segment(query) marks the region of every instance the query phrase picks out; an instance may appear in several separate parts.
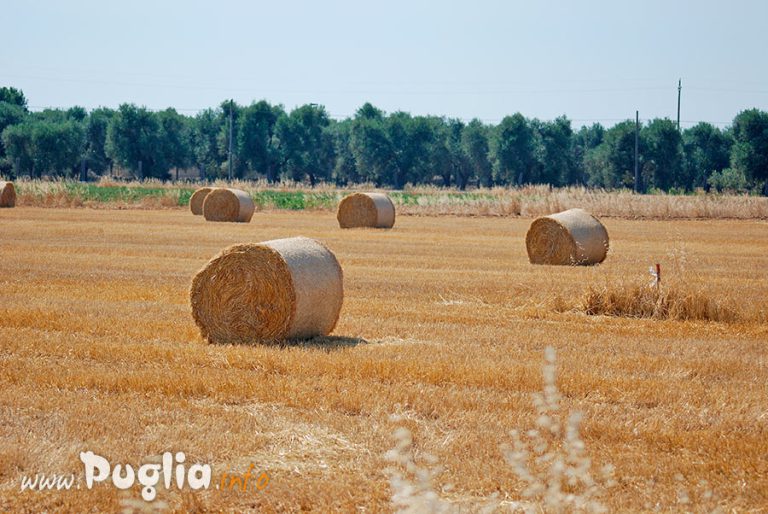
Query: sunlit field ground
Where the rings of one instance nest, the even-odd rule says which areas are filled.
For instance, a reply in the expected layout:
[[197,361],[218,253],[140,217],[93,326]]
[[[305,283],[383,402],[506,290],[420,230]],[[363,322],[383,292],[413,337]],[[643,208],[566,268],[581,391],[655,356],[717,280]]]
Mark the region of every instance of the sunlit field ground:
[[[541,390],[544,348],[555,347],[563,414],[583,412],[581,433],[594,469],[613,464],[616,483],[600,499],[612,511],[667,510],[764,512],[768,501],[768,329],[758,316],[768,308],[768,223],[764,221],[638,221],[603,219],[612,239],[609,257],[602,266],[587,268],[533,266],[527,262],[524,239],[530,218],[399,217],[393,230],[339,230],[333,212],[258,211],[250,224],[212,224],[183,211],[14,208],[0,213],[0,511],[114,511],[137,505],[141,488],[120,491],[110,484],[64,492],[20,492],[21,476],[39,473],[83,473],[79,452],[90,450],[116,463],[140,465],[168,450],[187,452],[187,462],[212,463],[214,484],[223,472],[267,471],[271,480],[265,490],[189,492],[159,488],[155,505],[177,510],[352,511],[380,512],[392,509],[385,453],[394,445],[393,434],[399,425],[412,431],[417,462],[432,454],[443,468],[434,488],[444,499],[466,506],[497,494],[498,501],[519,501],[524,485],[504,458],[502,446],[511,444],[510,431],[537,427],[532,394]],[[334,337],[287,348],[204,345],[191,318],[187,292],[192,276],[210,257],[229,244],[297,235],[319,238],[336,253],[344,270],[345,301]],[[649,282],[648,266],[659,261],[665,279],[689,284],[750,314],[732,323],[647,320],[585,315],[578,307],[587,288]]]

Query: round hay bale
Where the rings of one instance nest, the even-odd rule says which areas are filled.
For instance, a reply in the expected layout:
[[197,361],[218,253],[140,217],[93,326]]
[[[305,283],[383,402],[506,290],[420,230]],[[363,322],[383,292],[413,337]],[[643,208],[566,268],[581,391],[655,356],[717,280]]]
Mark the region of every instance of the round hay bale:
[[203,215],[203,203],[205,198],[213,189],[209,187],[203,187],[197,189],[192,195],[189,202],[190,208],[193,215]]
[[599,220],[584,210],[578,208],[538,218],[531,225],[526,236],[526,246],[530,262],[534,264],[569,265],[589,265],[601,263],[606,257],[609,246],[609,239],[607,231]]
[[226,188],[215,188],[204,197],[203,204],[203,216],[207,221],[230,222],[249,222],[255,210],[255,205],[250,195],[244,191],[236,189]]
[[395,208],[393,203],[387,195],[382,193],[354,193],[345,197],[338,206],[337,219],[341,228],[371,227],[376,228],[391,228],[395,221]]
[[256,243],[237,244],[224,249],[193,277],[190,293],[192,313],[203,337],[212,343],[239,344],[259,343],[268,344],[287,339],[307,338],[330,333],[336,325],[343,300],[343,283],[342,270],[334,254],[318,241],[304,237],[297,237]]
[[4,181],[0,181],[0,208],[6,208],[15,207],[16,201],[16,196],[15,189],[13,183]]

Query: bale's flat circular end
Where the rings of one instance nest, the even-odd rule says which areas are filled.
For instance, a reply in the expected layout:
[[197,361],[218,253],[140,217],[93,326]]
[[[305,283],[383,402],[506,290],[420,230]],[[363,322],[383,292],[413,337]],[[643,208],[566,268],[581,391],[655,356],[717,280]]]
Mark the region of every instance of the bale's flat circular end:
[[224,249],[207,264],[193,279],[190,294],[190,300],[194,319],[205,339],[212,343],[239,344],[276,341],[285,338],[288,333],[295,306],[295,293],[288,265],[277,251],[264,244],[236,244]]
[[529,261],[533,264],[568,265],[573,264],[576,256],[576,246],[573,238],[565,227],[555,220],[547,217],[535,219],[531,225],[526,235],[526,245]]
[[395,210],[393,202],[387,195],[380,193],[354,193],[345,197],[338,206],[337,219],[341,228],[357,228],[361,227],[384,228],[391,228],[395,221]]
[[8,208],[15,207],[16,201],[16,194],[14,186],[11,182],[0,181],[0,208]]
[[204,218],[208,221],[221,222],[249,222],[255,210],[255,206],[252,199],[249,194],[241,190],[226,188],[215,188],[204,197],[202,210]]
[[203,215],[203,203],[206,197],[212,190],[212,188],[207,187],[203,187],[196,190],[191,197],[189,203],[191,211],[193,215]]

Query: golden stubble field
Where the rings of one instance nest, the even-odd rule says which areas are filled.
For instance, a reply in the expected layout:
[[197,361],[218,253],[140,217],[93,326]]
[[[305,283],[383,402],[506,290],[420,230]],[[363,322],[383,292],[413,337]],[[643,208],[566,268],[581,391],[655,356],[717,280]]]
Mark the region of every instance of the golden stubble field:
[[[182,210],[134,211],[19,208],[0,211],[0,511],[117,511],[140,498],[140,486],[121,492],[111,484],[62,492],[20,492],[21,476],[39,473],[83,474],[78,452],[90,450],[116,463],[139,465],[167,450],[187,452],[187,461],[213,464],[215,483],[222,472],[244,473],[250,464],[269,473],[270,483],[263,491],[159,491],[156,506],[179,510],[356,511],[378,512],[391,510],[385,455],[400,424],[412,431],[416,455],[433,454],[444,468],[434,486],[445,498],[463,503],[498,493],[500,499],[519,500],[523,486],[499,449],[510,442],[509,430],[535,428],[536,416],[531,394],[542,389],[541,367],[546,346],[555,347],[563,410],[583,412],[582,435],[595,468],[612,463],[617,483],[601,498],[611,511],[732,509],[741,512],[765,512],[768,501],[768,328],[756,322],[730,324],[591,317],[574,310],[587,286],[649,280],[648,266],[659,261],[666,277],[694,281],[711,293],[760,310],[768,300],[768,224],[764,221],[635,221],[603,219],[613,241],[607,262],[592,268],[546,267],[528,265],[523,240],[530,218],[399,217],[393,231],[339,230],[332,213],[259,212],[250,224],[211,224]],[[188,307],[188,288],[193,274],[220,249],[232,243],[257,241],[298,235],[319,238],[335,252],[345,272],[345,301],[334,338],[287,348],[210,346],[201,342]]]

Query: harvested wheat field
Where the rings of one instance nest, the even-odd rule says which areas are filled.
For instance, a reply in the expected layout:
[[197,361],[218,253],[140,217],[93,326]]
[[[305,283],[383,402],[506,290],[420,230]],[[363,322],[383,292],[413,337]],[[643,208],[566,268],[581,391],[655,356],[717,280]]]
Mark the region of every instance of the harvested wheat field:
[[[547,434],[541,436],[555,456],[570,448],[578,468],[589,457],[594,487],[563,484],[563,490],[613,511],[705,511],[764,512],[768,503],[768,329],[765,322],[768,294],[768,224],[764,221],[631,221],[602,217],[612,241],[606,262],[594,267],[529,265],[524,238],[531,218],[400,217],[393,231],[340,231],[333,212],[260,212],[258,224],[209,224],[185,210],[136,211],[21,208],[0,211],[0,370],[0,511],[118,511],[148,507],[180,511],[342,511],[387,512],[406,505],[441,507],[445,502],[469,512],[488,505],[503,513],[530,503],[547,507],[543,488],[559,483],[558,471],[537,470],[514,446],[543,419]],[[191,277],[222,249],[236,243],[265,241],[300,235],[320,240],[336,255],[344,272],[344,303],[333,335],[289,347],[204,344],[188,307]],[[587,315],[583,303],[588,290],[649,283],[648,267],[658,261],[663,269],[662,287],[691,287],[698,295],[731,305],[725,320]],[[111,465],[160,462],[163,452],[185,452],[187,462],[212,466],[209,489],[157,485],[155,502],[145,504],[139,482],[123,492],[108,479],[87,489],[80,451],[104,456]],[[55,474],[76,477],[69,491],[20,490],[23,477]],[[538,409],[534,401],[542,386],[546,347],[555,348],[559,411],[552,387]],[[586,446],[582,458],[565,419],[573,412],[583,413],[579,435]],[[405,467],[411,458],[423,469],[439,465],[428,484],[419,482]],[[605,312],[621,313],[614,293],[597,297]],[[251,482],[244,492],[232,476],[243,478],[253,464]],[[533,478],[529,484],[519,474],[527,461]],[[600,471],[612,465],[612,479]]]

